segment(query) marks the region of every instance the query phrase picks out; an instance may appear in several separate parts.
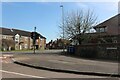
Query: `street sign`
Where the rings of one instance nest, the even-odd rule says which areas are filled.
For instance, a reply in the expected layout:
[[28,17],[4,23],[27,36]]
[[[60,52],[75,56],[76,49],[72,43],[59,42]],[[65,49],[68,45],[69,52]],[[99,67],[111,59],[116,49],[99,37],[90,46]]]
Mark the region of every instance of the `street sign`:
[[31,38],[37,40],[35,39],[39,39],[40,34],[36,32],[31,32]]
[[35,52],[35,47],[36,39],[39,39],[40,35],[40,34],[36,32],[36,27],[34,27],[34,32],[31,32],[31,38],[33,39],[33,43],[34,49],[33,47],[34,50],[34,54]]

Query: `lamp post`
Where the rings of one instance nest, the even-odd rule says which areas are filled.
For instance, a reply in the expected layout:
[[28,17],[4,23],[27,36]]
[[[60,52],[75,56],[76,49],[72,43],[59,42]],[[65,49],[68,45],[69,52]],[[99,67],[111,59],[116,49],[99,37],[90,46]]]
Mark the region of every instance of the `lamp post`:
[[64,46],[65,48],[64,43],[64,9],[63,5],[60,5],[60,6],[62,10],[62,20],[63,32],[63,53],[64,51]]

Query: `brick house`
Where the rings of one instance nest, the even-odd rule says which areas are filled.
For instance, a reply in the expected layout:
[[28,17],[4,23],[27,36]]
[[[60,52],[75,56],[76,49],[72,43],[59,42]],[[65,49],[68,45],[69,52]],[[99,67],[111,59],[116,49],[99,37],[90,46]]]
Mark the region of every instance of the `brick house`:
[[[1,28],[0,26],[0,39],[2,43],[1,44],[0,48],[3,50],[13,50],[11,49],[15,50],[13,49],[18,50],[28,50],[33,48],[33,40],[31,38],[31,32],[27,31],[26,31],[15,29]],[[39,39],[36,40],[36,45],[37,49],[44,49],[46,44],[46,38],[41,35],[40,35]]]
[[88,36],[90,36],[90,40],[89,38],[90,42],[88,43],[87,43],[80,45],[75,46],[75,54],[78,55],[83,56],[81,57],[94,58],[98,58],[114,60],[118,60],[118,58],[120,55],[119,56],[120,50],[120,14],[118,14],[105,21],[95,26],[94,29],[97,31],[94,33],[87,33]]
[[[65,39],[60,39],[62,38],[52,41],[54,40],[52,40],[48,43],[46,44],[46,48],[51,49],[63,49],[63,47],[65,48],[70,44],[70,41]],[[63,41],[64,43],[64,47],[63,45]]]
[[[86,44],[91,43],[89,44],[94,43],[120,43],[120,39],[118,39],[120,36],[120,14],[118,14],[114,16],[107,20],[106,20],[103,22],[93,27],[96,32],[92,33],[86,33],[86,35],[88,35],[87,43],[86,41],[81,42],[83,43],[81,44]],[[73,36],[73,38],[72,43],[70,44],[75,45],[79,45],[78,39],[77,41]],[[77,37],[78,36],[79,38],[80,34],[79,34],[74,37]]]
[[94,29],[95,29],[97,33],[104,33],[108,35],[116,35],[120,34],[120,24],[119,20],[120,18],[120,14],[117,15],[101,23],[94,27]]
[[115,43],[113,42],[117,43],[119,41],[118,38],[120,35],[120,21],[119,23],[120,19],[120,14],[118,14],[105,21],[95,26],[94,28],[96,31],[95,35],[98,36],[100,36],[104,38],[111,38],[114,40],[111,42]]

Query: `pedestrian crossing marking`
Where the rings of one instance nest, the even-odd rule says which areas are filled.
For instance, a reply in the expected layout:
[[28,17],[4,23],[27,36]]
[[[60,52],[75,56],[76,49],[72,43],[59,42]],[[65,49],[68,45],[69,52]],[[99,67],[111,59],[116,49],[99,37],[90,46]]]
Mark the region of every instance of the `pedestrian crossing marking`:
[[12,61],[7,59],[5,60],[0,60],[0,63],[12,63]]

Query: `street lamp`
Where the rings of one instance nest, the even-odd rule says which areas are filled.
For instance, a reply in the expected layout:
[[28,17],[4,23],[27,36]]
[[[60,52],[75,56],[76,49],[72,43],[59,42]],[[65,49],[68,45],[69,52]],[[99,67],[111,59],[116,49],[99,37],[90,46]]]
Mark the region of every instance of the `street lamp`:
[[63,32],[63,53],[64,51],[64,9],[63,5],[60,5],[60,6],[62,10],[62,20]]

